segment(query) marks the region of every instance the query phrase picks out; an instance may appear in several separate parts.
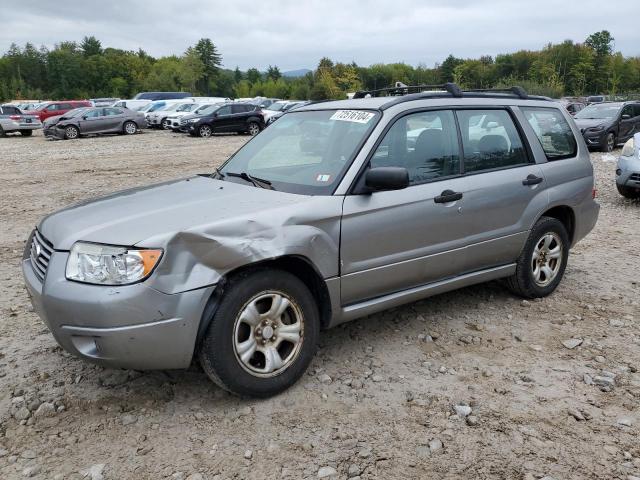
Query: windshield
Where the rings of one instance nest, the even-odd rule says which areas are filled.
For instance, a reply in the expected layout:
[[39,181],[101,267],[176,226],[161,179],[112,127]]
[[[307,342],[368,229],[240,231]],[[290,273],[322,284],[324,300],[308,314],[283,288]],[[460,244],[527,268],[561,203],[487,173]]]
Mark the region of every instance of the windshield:
[[[285,115],[278,121],[255,137],[238,151],[220,170],[224,174],[247,172],[251,176],[271,182],[275,190],[308,195],[331,195],[357,152],[357,148],[366,138],[377,122],[380,114],[372,111],[340,110],[323,110],[319,111],[293,112]],[[228,176],[224,180],[243,182],[243,180]]]
[[158,103],[152,103],[148,105],[143,109],[139,111],[150,113],[158,110],[166,106],[166,103],[162,102]]
[[622,106],[616,105],[605,105],[592,105],[585,108],[576,114],[574,118],[581,119],[610,119],[616,117]]
[[176,110],[178,112],[189,112],[195,109],[198,105],[193,103],[188,103],[190,104],[183,104],[179,106]]
[[266,110],[278,111],[282,111],[285,107],[287,104],[287,102],[275,102],[265,109],[268,109]]
[[207,114],[213,112],[215,109],[219,104],[212,104],[210,105],[204,105],[199,107],[194,113],[201,114]]

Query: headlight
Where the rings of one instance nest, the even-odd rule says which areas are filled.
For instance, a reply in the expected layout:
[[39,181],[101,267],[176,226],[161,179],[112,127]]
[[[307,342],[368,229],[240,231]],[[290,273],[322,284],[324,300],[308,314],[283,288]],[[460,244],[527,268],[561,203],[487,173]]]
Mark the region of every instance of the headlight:
[[624,144],[621,155],[627,157],[632,157],[635,149],[634,138],[632,137]]
[[194,119],[188,119],[187,121],[190,123],[194,123],[198,121],[200,119],[196,118],[192,118]]
[[154,249],[131,249],[123,247],[80,242],[75,242],[70,252],[66,267],[66,279],[87,283],[103,285],[122,285],[134,283],[144,279],[150,275],[162,256],[162,250]]
[[599,132],[604,130],[604,126],[595,126],[597,127],[592,127],[588,129],[588,131],[593,132]]

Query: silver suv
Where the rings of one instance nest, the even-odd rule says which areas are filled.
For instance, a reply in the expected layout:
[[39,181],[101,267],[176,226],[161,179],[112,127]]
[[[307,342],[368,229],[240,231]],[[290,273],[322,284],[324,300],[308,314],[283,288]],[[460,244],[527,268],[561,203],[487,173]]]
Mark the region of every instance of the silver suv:
[[568,112],[559,104],[520,90],[463,93],[455,84],[445,84],[436,91],[409,92],[409,87],[389,92],[359,92],[356,99],[307,105],[289,113],[247,143],[215,172],[122,192],[61,210],[43,219],[28,241],[22,268],[34,307],[62,347],[73,354],[104,365],[137,369],[187,368],[196,355],[210,379],[235,394],[262,397],[276,394],[294,383],[305,371],[315,352],[320,330],[392,307],[479,282],[502,279],[515,294],[531,299],[551,294],[562,279],[570,249],[594,227],[598,215],[592,167],[586,145]]

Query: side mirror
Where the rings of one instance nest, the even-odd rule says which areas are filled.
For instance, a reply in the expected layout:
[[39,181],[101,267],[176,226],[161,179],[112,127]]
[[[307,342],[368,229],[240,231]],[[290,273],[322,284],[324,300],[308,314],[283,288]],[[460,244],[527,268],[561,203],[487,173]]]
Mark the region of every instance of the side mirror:
[[493,121],[491,121],[486,124],[486,128],[490,130],[498,127],[499,126],[497,122]]
[[403,189],[409,186],[409,175],[407,169],[402,167],[378,167],[374,168],[370,168],[365,175],[365,186],[371,191],[381,191],[398,190]]
[[87,120],[88,116],[87,115],[83,115],[82,118],[83,120]]
[[625,114],[627,113],[624,114],[623,113],[621,117],[623,120],[632,118],[630,114]]

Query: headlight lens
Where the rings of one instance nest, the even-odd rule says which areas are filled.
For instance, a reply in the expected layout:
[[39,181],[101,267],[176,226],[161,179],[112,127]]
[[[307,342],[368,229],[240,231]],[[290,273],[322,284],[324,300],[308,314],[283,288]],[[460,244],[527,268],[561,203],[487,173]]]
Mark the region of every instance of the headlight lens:
[[196,118],[192,118],[194,119],[188,119],[189,124],[190,123],[194,123],[198,121],[200,119]]
[[621,155],[626,157],[630,157],[633,156],[635,148],[634,139],[633,137],[630,139],[624,144]]
[[122,247],[81,242],[77,242],[72,247],[66,266],[66,279],[87,283],[103,285],[122,285],[134,283],[144,279],[152,272],[162,256],[162,250],[154,249],[130,249]]
[[597,127],[592,127],[588,129],[591,132],[599,132],[603,130],[604,130],[604,126],[595,126]]

